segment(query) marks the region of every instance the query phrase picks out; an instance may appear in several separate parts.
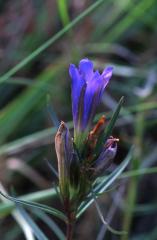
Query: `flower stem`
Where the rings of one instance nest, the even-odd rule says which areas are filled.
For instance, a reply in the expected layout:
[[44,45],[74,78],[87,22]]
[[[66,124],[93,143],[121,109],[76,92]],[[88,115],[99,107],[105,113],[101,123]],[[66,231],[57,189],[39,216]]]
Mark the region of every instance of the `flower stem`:
[[72,240],[73,236],[74,225],[76,218],[76,214],[72,206],[73,206],[72,201],[71,203],[69,199],[65,199],[64,204],[66,214],[67,218],[66,228],[67,226],[66,233],[66,240]]
[[70,221],[68,221],[67,225],[67,229],[66,240],[72,240],[73,234],[73,226],[74,224]]

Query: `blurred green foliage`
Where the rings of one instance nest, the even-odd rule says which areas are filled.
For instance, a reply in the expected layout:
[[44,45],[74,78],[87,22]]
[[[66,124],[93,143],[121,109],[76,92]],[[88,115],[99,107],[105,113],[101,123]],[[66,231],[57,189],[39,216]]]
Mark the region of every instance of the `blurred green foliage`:
[[[153,0],[122,0],[118,1],[108,0],[86,1],[54,0],[39,1],[34,0],[1,1],[0,24],[0,54],[1,62],[0,93],[1,97],[0,108],[0,180],[9,192],[12,186],[16,189],[17,195],[24,195],[24,200],[34,200],[27,193],[39,194],[35,201],[43,200],[47,203],[53,204],[58,208],[60,204],[54,199],[52,203],[52,196],[49,190],[42,190],[40,186],[51,187],[51,181],[57,181],[47,166],[45,158],[49,159],[56,169],[56,158],[53,143],[57,126],[56,122],[62,120],[66,121],[72,130],[72,120],[70,97],[70,82],[68,74],[68,65],[72,62],[77,64],[81,58],[87,57],[93,60],[96,67],[102,71],[106,65],[112,65],[114,69],[114,75],[104,95],[103,101],[98,113],[106,113],[107,118],[111,117],[111,112],[115,108],[120,97],[124,96],[124,107],[117,122],[114,133],[120,140],[118,153],[114,164],[121,163],[132,145],[134,145],[134,152],[132,161],[126,173],[119,178],[120,184],[105,195],[101,196],[100,201],[104,215],[112,226],[128,232],[118,239],[124,240],[157,239],[156,223],[157,201],[156,187],[157,177],[157,152],[156,148],[157,132],[156,128],[157,120],[157,56],[156,58],[157,48],[156,42],[157,34],[156,22],[157,18],[157,1]],[[87,210],[84,218],[76,227],[76,239],[112,239],[112,234],[107,232],[105,226],[101,225],[92,207]],[[11,217],[2,217],[0,235],[2,239],[7,240],[23,239],[23,235]],[[12,213],[12,203],[1,203],[0,208],[1,217],[5,209],[7,213]],[[51,232],[46,228],[47,232],[51,239],[59,239]],[[38,186],[31,183],[36,176],[40,179]],[[24,162],[28,167],[24,172],[20,162]],[[37,214],[34,213],[34,217],[40,225]],[[64,226],[57,222],[59,227],[64,231]],[[57,236],[63,239],[63,234],[59,232]],[[47,105],[51,111],[51,118],[48,112]],[[8,234],[8,225],[11,230]]]

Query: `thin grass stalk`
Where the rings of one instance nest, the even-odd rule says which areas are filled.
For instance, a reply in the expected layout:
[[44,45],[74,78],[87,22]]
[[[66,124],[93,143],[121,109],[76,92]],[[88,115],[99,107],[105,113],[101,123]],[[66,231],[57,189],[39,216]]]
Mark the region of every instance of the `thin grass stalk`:
[[[126,201],[125,200],[126,208],[126,209],[124,213],[123,224],[123,225],[122,229],[127,233],[126,235],[122,235],[121,240],[128,240],[130,236],[130,233],[132,222],[134,211],[135,206],[137,198],[137,192],[139,176],[135,176],[130,179],[129,188],[128,187],[129,191],[127,194]],[[143,114],[138,114],[137,117],[137,121],[135,121],[135,135],[136,133],[135,142],[136,147],[135,149],[135,153],[134,157],[132,161],[132,170],[135,171],[139,170],[140,166],[140,162],[142,158],[142,145],[144,129],[144,119]]]

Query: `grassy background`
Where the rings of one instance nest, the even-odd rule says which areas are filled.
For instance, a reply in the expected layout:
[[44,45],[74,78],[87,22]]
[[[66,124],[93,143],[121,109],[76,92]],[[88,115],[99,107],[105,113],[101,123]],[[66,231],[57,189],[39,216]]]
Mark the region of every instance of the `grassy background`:
[[[157,152],[156,148],[157,100],[157,60],[156,56],[157,50],[156,42],[157,32],[156,24],[157,18],[157,2],[153,0],[148,1],[144,0],[135,1],[127,0],[114,1],[110,0],[99,0],[95,1],[89,0],[79,1],[73,0],[47,0],[43,1],[33,0],[9,1],[0,1],[0,56],[1,60],[0,69],[0,163],[0,181],[5,190],[11,192],[13,187],[18,196],[24,195],[25,200],[42,200],[47,204],[60,208],[62,208],[54,196],[53,191],[44,190],[52,187],[57,180],[48,167],[45,159],[49,160],[56,169],[56,156],[54,150],[54,137],[59,121],[65,120],[72,129],[72,122],[70,91],[70,80],[68,74],[69,63],[78,63],[81,58],[87,57],[94,61],[95,67],[102,71],[106,65],[112,65],[114,69],[113,77],[104,95],[103,100],[98,112],[107,114],[115,109],[117,103],[121,96],[125,97],[124,106],[114,131],[114,136],[120,138],[118,153],[112,168],[122,162],[130,147],[134,145],[134,152],[131,163],[127,170],[109,192],[100,197],[99,203],[105,219],[116,229],[121,229],[127,231],[126,235],[116,236],[106,231],[99,218],[94,206],[89,208],[79,221],[76,227],[76,239],[119,239],[124,240],[157,239],[157,195],[156,190],[157,184]],[[7,240],[24,239],[22,228],[13,214],[11,203],[4,202],[3,198],[0,207],[0,235],[2,239]],[[65,226],[59,221],[41,213],[34,211],[31,216],[50,239],[64,239],[60,229],[64,232]],[[56,222],[59,227],[55,235],[56,226]]]

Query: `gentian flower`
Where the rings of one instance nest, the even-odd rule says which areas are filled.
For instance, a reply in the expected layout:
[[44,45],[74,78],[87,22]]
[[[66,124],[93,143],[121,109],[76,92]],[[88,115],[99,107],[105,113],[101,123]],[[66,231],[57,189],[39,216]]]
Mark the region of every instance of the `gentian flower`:
[[117,151],[117,145],[118,139],[114,138],[111,136],[105,135],[106,119],[104,114],[92,128],[92,123],[98,106],[101,100],[104,90],[108,83],[112,75],[112,67],[107,67],[101,74],[97,71],[93,71],[93,63],[87,59],[82,59],[79,64],[78,69],[74,64],[70,64],[69,71],[72,81],[72,109],[74,128],[74,137],[71,137],[69,129],[64,122],[61,122],[55,138],[55,145],[58,162],[58,167],[59,187],[63,203],[69,226],[71,227],[75,221],[78,209],[81,203],[86,197],[90,193],[91,187],[97,177],[104,173],[104,172],[112,163]]
[[73,64],[70,65],[69,70],[70,75],[72,80],[72,110],[74,126],[74,131],[77,136],[81,133],[86,132],[88,131],[92,123],[93,118],[95,114],[97,106],[99,105],[101,98],[105,88],[107,85],[112,75],[112,67],[108,67],[104,69],[104,70],[101,75],[98,70],[96,71],[93,70],[93,65],[92,61],[91,61],[86,58],[81,60],[78,68]]

